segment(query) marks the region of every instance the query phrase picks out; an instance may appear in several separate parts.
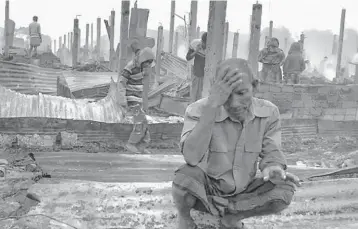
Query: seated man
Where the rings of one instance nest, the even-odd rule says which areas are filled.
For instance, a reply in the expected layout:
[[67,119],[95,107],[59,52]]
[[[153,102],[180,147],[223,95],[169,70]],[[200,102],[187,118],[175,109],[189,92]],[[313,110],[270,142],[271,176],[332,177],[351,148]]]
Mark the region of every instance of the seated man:
[[[186,111],[181,139],[181,148],[186,164],[180,167],[175,173],[172,192],[174,201],[178,212],[180,229],[193,229],[198,228],[190,215],[191,209],[207,212],[220,217],[221,228],[245,228],[241,220],[251,217],[277,213],[288,207],[294,194],[296,185],[299,185],[299,178],[285,171],[287,167],[285,158],[281,150],[281,132],[280,115],[277,106],[268,101],[253,97],[253,91],[258,84],[246,60],[240,59],[228,59],[219,65],[215,81],[209,96],[189,105]],[[256,176],[258,162],[262,177]]]

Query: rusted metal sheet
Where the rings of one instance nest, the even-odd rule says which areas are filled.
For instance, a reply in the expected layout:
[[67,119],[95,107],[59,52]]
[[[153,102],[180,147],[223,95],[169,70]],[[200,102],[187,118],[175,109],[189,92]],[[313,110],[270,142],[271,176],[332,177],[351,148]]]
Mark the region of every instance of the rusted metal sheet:
[[181,58],[169,53],[165,53],[165,52],[162,54],[163,56],[161,64],[161,67],[165,70],[184,80],[187,79],[188,72],[187,65],[187,61]]
[[12,91],[4,87],[0,86],[0,97],[2,98],[0,101],[0,118],[25,117],[36,117],[81,120],[89,120],[107,123],[118,123],[124,120],[124,113],[123,109],[120,105],[121,95],[118,88],[114,82],[111,82],[110,88],[107,96],[104,98],[96,102],[90,103],[84,100],[78,100],[55,96],[41,94],[37,95],[27,95]]
[[58,69],[43,68],[33,65],[18,63],[8,62],[4,61],[0,61],[0,85],[15,91],[25,94],[36,94],[40,93],[53,95],[57,95],[57,77],[62,75],[62,71]]
[[109,85],[110,81],[111,83],[111,78],[115,81],[117,80],[118,74],[119,73],[113,72],[94,72],[74,71],[63,71],[62,73],[66,80],[72,92],[80,91],[84,89],[93,88],[98,86],[102,86],[106,84]]

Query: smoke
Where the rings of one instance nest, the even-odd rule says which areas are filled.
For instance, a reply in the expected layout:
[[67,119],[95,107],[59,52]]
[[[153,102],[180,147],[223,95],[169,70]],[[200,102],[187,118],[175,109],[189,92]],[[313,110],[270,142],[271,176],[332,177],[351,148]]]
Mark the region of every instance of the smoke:
[[326,67],[323,74],[325,77],[331,81],[335,78],[336,74],[335,70],[334,68]]
[[177,52],[179,57],[185,59],[186,55],[187,50],[186,52],[186,46],[183,44],[178,47],[178,52]]

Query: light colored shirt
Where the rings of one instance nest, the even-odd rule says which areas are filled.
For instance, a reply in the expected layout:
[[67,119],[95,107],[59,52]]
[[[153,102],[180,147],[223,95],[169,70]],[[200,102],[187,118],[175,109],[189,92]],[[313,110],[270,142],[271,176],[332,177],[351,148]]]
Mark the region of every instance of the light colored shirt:
[[41,29],[40,24],[36,22],[32,22],[29,26],[29,33],[30,37],[40,37],[41,35]]
[[[214,127],[212,131],[210,144],[208,150],[197,166],[201,168],[205,173],[215,181],[214,184],[225,196],[229,196],[240,193],[245,190],[249,183],[252,182],[256,175],[258,161],[261,156],[259,167],[261,171],[269,165],[282,165],[286,170],[286,160],[281,150],[281,130],[280,115],[277,106],[266,100],[254,98],[250,111],[250,115],[245,121],[243,125],[239,122],[231,119],[224,107],[221,107],[216,116]],[[203,107],[208,98],[204,98],[188,106],[185,115],[183,128],[181,138],[181,148],[182,150],[186,139],[199,121]]]

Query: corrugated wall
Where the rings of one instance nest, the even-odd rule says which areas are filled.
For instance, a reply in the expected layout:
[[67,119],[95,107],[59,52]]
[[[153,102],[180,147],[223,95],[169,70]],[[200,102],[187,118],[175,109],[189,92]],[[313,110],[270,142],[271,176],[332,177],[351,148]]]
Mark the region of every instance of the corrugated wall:
[[117,123],[123,121],[123,109],[118,105],[120,100],[118,96],[120,94],[114,82],[111,83],[108,95],[104,98],[96,102],[90,103],[83,100],[77,100],[61,97],[41,94],[37,95],[27,95],[12,91],[1,86],[0,87],[0,118],[25,117],[38,117],[63,119],[82,120],[89,120],[107,123]]
[[117,73],[113,72],[90,72],[72,71],[57,69],[43,68],[33,65],[12,62],[0,61],[0,85],[23,94],[37,94],[39,93],[53,95],[57,95],[57,77],[59,76],[64,77],[68,85],[72,92],[105,84],[109,84],[111,81],[111,76],[115,81],[117,78]]
[[57,77],[62,75],[62,70],[55,69],[43,68],[33,65],[9,62],[4,61],[0,61],[0,85],[18,92],[25,94],[36,94],[41,93],[45,94],[56,95],[57,91]]

